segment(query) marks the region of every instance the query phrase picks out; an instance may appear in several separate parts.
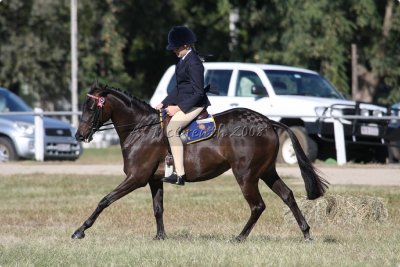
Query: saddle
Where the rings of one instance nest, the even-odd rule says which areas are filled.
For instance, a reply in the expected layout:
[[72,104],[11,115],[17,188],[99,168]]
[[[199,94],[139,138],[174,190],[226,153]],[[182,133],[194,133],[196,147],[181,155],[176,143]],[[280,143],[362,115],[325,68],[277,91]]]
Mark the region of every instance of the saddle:
[[[201,113],[180,132],[180,136],[182,143],[187,145],[195,143],[211,138],[214,134],[216,130],[215,122],[213,116],[204,108]],[[165,142],[168,144],[168,140],[166,130],[171,118],[166,112],[163,108],[160,113],[160,121],[163,132]],[[173,157],[170,150],[170,148],[168,145],[168,153],[165,158],[165,178],[171,175],[174,168]]]
[[[183,143],[187,145],[195,143],[211,138],[214,134],[216,130],[216,127],[214,119],[212,115],[208,113],[207,109],[203,109],[201,113],[180,132],[180,137]],[[171,118],[164,109],[160,113],[160,117],[161,127],[163,128],[163,132],[165,139],[167,136],[166,130]]]

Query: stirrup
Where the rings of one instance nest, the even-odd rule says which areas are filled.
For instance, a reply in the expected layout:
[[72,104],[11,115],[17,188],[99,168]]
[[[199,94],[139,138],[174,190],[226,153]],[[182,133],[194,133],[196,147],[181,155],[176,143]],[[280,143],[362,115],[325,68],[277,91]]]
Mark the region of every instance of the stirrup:
[[186,175],[180,176],[175,173],[175,172],[170,175],[170,176],[162,178],[161,181],[173,184],[180,185],[184,185],[185,183],[185,181]]
[[178,185],[179,185],[183,186],[185,183],[186,175],[182,175],[182,176],[177,175],[177,180],[175,184]]

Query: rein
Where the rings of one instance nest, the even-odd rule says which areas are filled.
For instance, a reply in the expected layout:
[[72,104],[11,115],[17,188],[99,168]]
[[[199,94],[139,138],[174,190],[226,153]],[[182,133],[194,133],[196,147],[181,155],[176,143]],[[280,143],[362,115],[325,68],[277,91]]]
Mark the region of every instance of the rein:
[[[117,128],[127,126],[134,125],[136,124],[131,123],[129,124],[127,124],[115,126],[107,128],[101,129],[97,129],[97,131],[101,131],[110,130]],[[153,123],[142,125],[131,130],[134,131],[147,127],[156,125],[162,123],[161,121]],[[109,123],[104,124],[101,126],[108,126],[114,123],[111,122]]]

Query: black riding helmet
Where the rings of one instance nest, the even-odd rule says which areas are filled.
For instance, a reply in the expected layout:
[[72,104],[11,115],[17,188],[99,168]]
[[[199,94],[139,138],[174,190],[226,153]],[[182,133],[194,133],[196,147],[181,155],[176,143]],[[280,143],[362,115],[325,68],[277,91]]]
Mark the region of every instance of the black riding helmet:
[[175,26],[169,31],[168,38],[168,44],[166,48],[168,50],[173,50],[182,46],[186,44],[192,44],[196,42],[197,40],[195,34],[188,28],[184,26]]

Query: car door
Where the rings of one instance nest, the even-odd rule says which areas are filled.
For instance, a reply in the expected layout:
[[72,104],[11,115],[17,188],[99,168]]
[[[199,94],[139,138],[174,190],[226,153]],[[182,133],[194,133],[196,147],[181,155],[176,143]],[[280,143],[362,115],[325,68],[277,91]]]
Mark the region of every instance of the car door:
[[[235,76],[234,85],[234,97],[230,101],[229,105],[232,107],[242,107],[251,109],[263,114],[268,115],[271,105],[269,96],[265,87],[265,83],[262,82],[262,78],[254,71],[250,70],[238,70]],[[257,86],[265,90],[265,95],[256,95],[252,93],[252,86]]]

